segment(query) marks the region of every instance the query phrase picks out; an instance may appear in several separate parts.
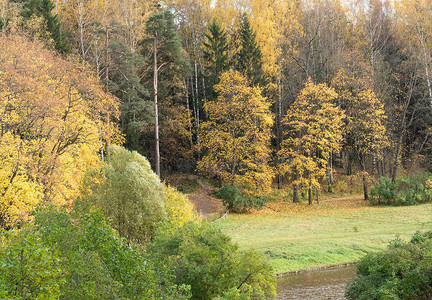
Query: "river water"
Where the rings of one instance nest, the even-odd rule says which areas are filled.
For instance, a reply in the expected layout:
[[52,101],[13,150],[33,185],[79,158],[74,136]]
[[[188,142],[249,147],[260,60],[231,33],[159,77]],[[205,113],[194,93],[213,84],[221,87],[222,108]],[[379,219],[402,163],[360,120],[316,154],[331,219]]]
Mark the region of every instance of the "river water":
[[352,266],[340,267],[331,269],[302,273],[279,278],[278,281],[278,299],[300,300],[328,300],[345,299],[344,296],[345,289],[347,285],[356,275],[356,265],[350,265]]

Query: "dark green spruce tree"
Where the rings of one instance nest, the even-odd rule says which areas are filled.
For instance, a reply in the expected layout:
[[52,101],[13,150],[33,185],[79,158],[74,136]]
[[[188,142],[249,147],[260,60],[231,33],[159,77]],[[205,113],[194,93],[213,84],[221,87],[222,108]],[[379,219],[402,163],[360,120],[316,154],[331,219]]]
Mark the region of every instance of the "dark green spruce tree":
[[219,82],[219,77],[221,73],[228,70],[230,66],[228,51],[229,53],[229,45],[227,41],[227,35],[216,19],[213,19],[211,23],[209,24],[207,33],[205,33],[206,41],[203,42],[204,48],[204,58],[206,61],[206,84],[207,90],[206,94],[209,101],[217,97],[216,93],[214,91],[213,86]]
[[242,18],[238,34],[240,41],[240,49],[235,58],[236,63],[235,68],[242,73],[247,76],[250,81],[252,85],[260,85],[261,87],[265,87],[267,83],[264,74],[262,64],[262,53],[258,44],[256,40],[256,33],[251,26],[249,19],[246,13],[242,14]]
[[155,159],[154,161],[156,174],[160,177],[160,160],[159,137],[159,112],[158,99],[162,99],[167,96],[170,91],[171,87],[175,86],[179,79],[188,75],[190,68],[189,62],[186,58],[174,22],[174,15],[168,10],[153,15],[146,21],[146,33],[151,37],[143,41],[144,46],[143,55],[150,53],[152,54],[153,78],[153,87],[155,142]]
[[67,53],[70,51],[70,47],[61,29],[61,25],[58,19],[57,15],[53,15],[54,3],[50,0],[19,0],[15,2],[21,2],[23,5],[23,9],[21,14],[25,22],[35,15],[43,18],[47,31],[54,42],[54,48],[60,53]]
[[142,152],[140,141],[145,126],[153,123],[153,108],[148,89],[146,89],[141,81],[141,74],[143,74],[146,62],[142,55],[131,50],[122,40],[126,33],[124,27],[118,24],[110,24],[108,34],[104,32],[108,37],[109,44],[106,50],[105,67],[106,72],[104,80],[107,85],[109,91],[122,101],[120,107],[121,113],[120,122],[122,130],[126,138],[126,142],[125,146],[132,150]]

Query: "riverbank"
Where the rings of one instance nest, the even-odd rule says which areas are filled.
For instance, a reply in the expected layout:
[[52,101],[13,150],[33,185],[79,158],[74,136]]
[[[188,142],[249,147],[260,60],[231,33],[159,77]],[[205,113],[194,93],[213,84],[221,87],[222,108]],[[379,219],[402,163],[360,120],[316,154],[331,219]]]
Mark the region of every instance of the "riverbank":
[[359,197],[326,200],[321,203],[310,206],[305,203],[294,204],[287,202],[283,203],[279,202],[270,203],[268,207],[263,210],[244,215],[230,214],[220,225],[222,230],[238,243],[241,249],[258,251],[262,253],[273,267],[276,274],[294,272],[302,270],[315,269],[356,262],[369,252],[375,252],[386,248],[390,241],[398,237],[406,241],[417,231],[423,231],[432,230],[432,204],[404,207],[373,207]]
[[356,266],[353,265],[342,267],[334,268],[313,272],[303,272],[293,275],[278,278],[278,299],[282,300],[323,299],[330,299],[334,300],[341,299],[346,299],[344,296],[347,284],[356,276]]

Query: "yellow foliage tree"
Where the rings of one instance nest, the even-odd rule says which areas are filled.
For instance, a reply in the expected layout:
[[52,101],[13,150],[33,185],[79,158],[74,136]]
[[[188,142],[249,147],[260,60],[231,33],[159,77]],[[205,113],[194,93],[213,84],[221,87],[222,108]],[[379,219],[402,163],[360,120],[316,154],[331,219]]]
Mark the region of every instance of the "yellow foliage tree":
[[366,201],[368,198],[368,184],[367,179],[368,175],[366,167],[366,159],[367,155],[373,155],[380,158],[383,149],[387,146],[388,141],[384,122],[386,118],[383,105],[376,95],[373,90],[372,79],[369,75],[373,72],[368,72],[369,68],[363,63],[359,55],[352,53],[345,68],[341,69],[333,81],[332,85],[339,94],[338,103],[344,109],[347,116],[345,144],[344,146],[348,151],[352,151],[357,157],[361,166],[363,183],[364,195]]
[[312,188],[319,188],[319,178],[325,175],[327,166],[327,162],[332,151],[339,151],[342,143],[342,130],[344,114],[335,104],[338,94],[332,89],[323,84],[316,85],[309,80],[293,104],[289,109],[283,120],[284,125],[288,128],[285,131],[286,137],[283,142],[279,155],[284,156],[285,162],[281,167],[281,174],[288,173],[294,175],[293,186],[293,202],[299,202],[298,198],[299,186],[304,186],[308,188],[309,200],[309,204],[312,204]]
[[44,49],[40,43],[29,41],[22,37],[13,37],[1,36],[0,41],[0,52],[2,56],[0,63],[0,147],[2,150],[0,156],[0,225],[4,228],[9,228],[25,220],[30,210],[43,198],[58,205],[70,205],[79,194],[79,188],[84,174],[88,168],[98,167],[100,163],[99,152],[106,142],[114,140],[119,133],[113,121],[118,117],[117,100],[104,92],[95,76],[84,67],[73,59],[67,61]]
[[252,193],[260,192],[265,194],[269,191],[273,174],[272,170],[268,165],[270,150],[271,127],[273,122],[270,112],[270,105],[261,94],[262,90],[257,87],[250,87],[248,80],[239,72],[231,70],[220,75],[220,83],[215,86],[215,90],[219,95],[217,99],[206,103],[204,108],[208,115],[209,121],[202,123],[203,137],[203,144],[206,154],[198,164],[198,170],[210,176],[218,176],[222,182],[240,186]]

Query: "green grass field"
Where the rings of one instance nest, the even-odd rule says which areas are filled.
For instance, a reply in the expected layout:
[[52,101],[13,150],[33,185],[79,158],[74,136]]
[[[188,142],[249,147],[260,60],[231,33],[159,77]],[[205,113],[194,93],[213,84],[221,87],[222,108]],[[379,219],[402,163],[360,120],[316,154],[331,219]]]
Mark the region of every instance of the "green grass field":
[[263,253],[276,272],[281,273],[342,264],[356,262],[367,253],[383,249],[398,236],[403,240],[407,240],[417,231],[423,231],[432,230],[432,204],[404,207],[371,207],[366,201],[357,199],[328,200],[310,207],[304,203],[296,204],[288,203],[271,203],[269,207],[261,211],[244,215],[231,214],[220,225],[223,232],[227,233],[243,250],[255,250]]

